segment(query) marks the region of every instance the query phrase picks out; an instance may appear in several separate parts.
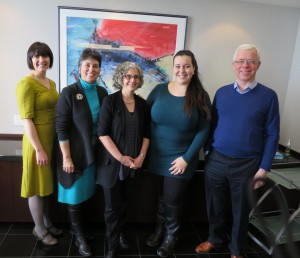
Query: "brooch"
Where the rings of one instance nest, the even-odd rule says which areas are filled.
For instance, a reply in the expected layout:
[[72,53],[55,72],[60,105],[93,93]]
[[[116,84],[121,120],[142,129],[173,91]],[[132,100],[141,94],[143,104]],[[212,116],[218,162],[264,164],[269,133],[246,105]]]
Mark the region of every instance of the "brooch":
[[78,100],[82,100],[83,99],[83,95],[79,93],[76,95],[76,99]]

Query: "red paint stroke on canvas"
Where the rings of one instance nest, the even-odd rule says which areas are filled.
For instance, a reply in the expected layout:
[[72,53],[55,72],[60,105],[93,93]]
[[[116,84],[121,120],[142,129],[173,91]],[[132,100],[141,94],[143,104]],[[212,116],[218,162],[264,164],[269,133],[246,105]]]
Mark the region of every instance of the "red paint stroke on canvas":
[[134,51],[140,55],[147,58],[153,59],[161,57],[168,55],[173,55],[175,52],[176,46],[177,28],[177,24],[163,24],[159,23],[139,22],[132,21],[114,20],[102,20],[100,27],[97,30],[97,36],[100,38],[115,41],[121,41],[123,46],[127,46],[134,47]]

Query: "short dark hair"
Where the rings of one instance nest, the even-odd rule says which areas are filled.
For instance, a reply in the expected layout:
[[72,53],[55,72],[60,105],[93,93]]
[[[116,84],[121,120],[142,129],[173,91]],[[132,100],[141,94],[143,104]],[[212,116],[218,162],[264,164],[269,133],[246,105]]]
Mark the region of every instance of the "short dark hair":
[[35,56],[46,56],[50,58],[50,64],[49,68],[51,68],[53,65],[53,54],[50,48],[47,44],[40,42],[34,42],[29,48],[27,52],[27,64],[30,70],[34,70],[34,67],[32,62],[32,58]]
[[100,53],[94,49],[89,48],[85,48],[82,52],[79,58],[78,65],[78,67],[80,67],[82,62],[90,58],[95,60],[99,62],[99,66],[101,67],[102,58],[101,57]]

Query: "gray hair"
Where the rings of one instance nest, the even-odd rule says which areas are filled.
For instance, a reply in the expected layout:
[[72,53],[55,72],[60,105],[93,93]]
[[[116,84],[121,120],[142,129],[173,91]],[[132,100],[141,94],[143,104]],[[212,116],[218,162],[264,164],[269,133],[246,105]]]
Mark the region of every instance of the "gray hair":
[[233,62],[236,58],[237,52],[240,50],[255,50],[257,55],[257,59],[260,63],[260,52],[258,48],[254,45],[250,44],[243,44],[239,46],[238,47],[235,52],[233,58]]
[[139,65],[133,62],[126,61],[126,62],[119,64],[116,69],[112,79],[114,88],[119,90],[122,89],[123,85],[123,78],[127,73],[130,69],[136,69],[138,72],[140,77],[139,84],[138,88],[141,88],[144,82],[144,78],[143,71]]

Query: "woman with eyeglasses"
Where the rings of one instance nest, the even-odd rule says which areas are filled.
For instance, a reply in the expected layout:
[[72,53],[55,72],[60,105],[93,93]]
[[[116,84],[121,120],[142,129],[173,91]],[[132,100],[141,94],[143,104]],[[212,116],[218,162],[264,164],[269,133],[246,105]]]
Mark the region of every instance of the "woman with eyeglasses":
[[83,230],[80,215],[82,204],[94,195],[96,188],[96,154],[100,145],[97,136],[97,127],[99,111],[107,92],[104,88],[97,85],[96,81],[100,73],[101,65],[101,55],[94,49],[87,48],[82,51],[78,63],[80,76],[78,81],[66,87],[62,90],[60,98],[56,107],[56,127],[60,148],[58,159],[57,173],[59,182],[58,187],[58,201],[67,204],[68,211],[71,224],[71,232],[75,238],[75,243],[78,248],[79,253],[83,256],[91,256],[92,252],[87,242],[86,235]]
[[124,62],[117,67],[113,76],[113,85],[118,91],[106,97],[101,108],[99,118],[98,136],[106,150],[99,155],[98,163],[102,164],[98,166],[97,181],[103,188],[105,203],[104,217],[106,226],[106,235],[108,250],[105,258],[114,258],[120,249],[126,249],[129,247],[123,233],[123,227],[125,222],[127,206],[134,189],[134,184],[141,169],[148,149],[150,133],[149,124],[150,120],[146,101],[134,93],[142,86],[144,81],[143,76],[143,72],[140,66],[132,62]]

